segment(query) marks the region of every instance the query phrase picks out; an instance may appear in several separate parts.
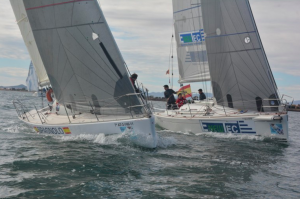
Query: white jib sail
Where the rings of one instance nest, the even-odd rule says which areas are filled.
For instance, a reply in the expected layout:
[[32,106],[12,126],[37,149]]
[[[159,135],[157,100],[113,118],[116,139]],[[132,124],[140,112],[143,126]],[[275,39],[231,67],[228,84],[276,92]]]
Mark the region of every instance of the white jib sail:
[[43,63],[39,52],[34,38],[30,24],[28,20],[25,8],[22,0],[10,0],[11,5],[13,9],[16,19],[16,21],[18,25],[22,35],[24,41],[30,56],[36,72],[38,79],[39,84],[40,86],[44,86],[49,84],[49,80]]
[[192,0],[188,1],[178,0],[173,0],[173,11],[174,21],[175,35],[177,46],[178,63],[180,79],[179,78],[179,83],[199,82],[208,81],[210,80],[210,74],[208,62],[206,46],[205,37],[206,34],[203,28],[202,10],[199,4],[199,0]]

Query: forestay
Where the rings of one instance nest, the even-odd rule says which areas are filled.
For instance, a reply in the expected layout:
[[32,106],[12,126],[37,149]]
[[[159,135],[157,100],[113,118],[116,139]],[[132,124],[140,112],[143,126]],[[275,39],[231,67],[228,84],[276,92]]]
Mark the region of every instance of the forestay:
[[[202,8],[204,27],[204,31],[206,34],[205,40],[208,54],[208,59],[214,95],[216,97],[218,104],[241,109],[263,110],[262,102],[264,106],[276,106],[279,102],[275,100],[264,101],[267,99],[278,99],[277,88],[262,45],[248,0],[200,0],[198,6]],[[276,107],[271,110],[277,111]]]
[[127,107],[131,105],[137,106],[142,105],[140,101],[135,95],[130,97],[121,97],[127,94],[135,92],[129,78],[123,59],[97,1],[98,0],[73,0],[69,1],[65,0],[44,1],[36,0],[23,0],[36,42],[56,97],[59,103],[71,103],[74,111],[76,106],[86,107],[92,104],[97,108],[110,106]]
[[199,82],[208,81],[210,80],[210,74],[209,70],[205,37],[206,34],[203,28],[202,12],[201,8],[200,1],[194,0],[173,0],[173,11],[174,21],[175,35],[177,46],[177,51],[179,72],[180,76],[179,83]]
[[21,0],[10,0],[16,19],[18,25],[22,35],[24,41],[29,53],[35,69],[38,79],[39,85],[41,86],[45,86],[49,84],[49,80],[43,63],[35,41],[34,38],[27,16],[23,1]]

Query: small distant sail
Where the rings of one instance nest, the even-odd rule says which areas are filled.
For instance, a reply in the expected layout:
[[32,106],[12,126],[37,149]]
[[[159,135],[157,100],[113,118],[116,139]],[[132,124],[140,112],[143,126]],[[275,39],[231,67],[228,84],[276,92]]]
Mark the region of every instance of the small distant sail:
[[26,83],[28,91],[38,91],[38,80],[34,67],[32,62],[31,61],[29,68],[28,76],[26,80]]

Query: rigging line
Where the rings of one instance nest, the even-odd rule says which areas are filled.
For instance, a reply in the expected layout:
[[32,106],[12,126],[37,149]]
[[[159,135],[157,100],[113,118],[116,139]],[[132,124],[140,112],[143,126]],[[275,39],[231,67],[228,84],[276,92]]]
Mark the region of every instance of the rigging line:
[[71,15],[71,26],[73,26],[73,16],[75,3],[73,3]]
[[59,44],[58,59],[57,57],[56,69],[57,73],[56,74],[57,78],[59,75],[58,73],[59,69],[58,71],[59,62],[60,58],[59,60],[60,56],[60,50],[61,44]]
[[174,67],[173,60],[174,62],[174,58],[173,54],[174,56],[173,52],[174,48],[173,46],[174,40],[174,36],[172,33],[172,43],[171,41],[172,45],[172,58],[171,56],[172,62],[172,87],[171,87],[173,90],[174,76],[174,72],[173,74],[174,70],[173,72]]
[[[66,57],[66,61],[65,62],[63,71],[62,75],[60,79],[60,82],[62,82],[62,79],[64,76],[65,69],[68,62],[67,55],[64,57]],[[61,43],[60,45],[62,45]]]
[[[68,59],[66,59],[64,66],[63,72],[60,79],[60,85],[64,76],[66,66],[68,62]],[[66,56],[67,56],[67,55],[66,54]],[[60,96],[61,96],[61,95],[60,94]]]
[[[248,51],[246,51],[251,60],[253,64],[257,70],[257,71],[260,75],[263,80],[268,86],[269,87],[268,83],[266,81],[264,77],[263,79],[263,77],[255,63],[250,55]],[[247,27],[245,25],[246,24],[243,17],[242,16],[241,12],[238,8],[240,15],[241,19],[243,20],[244,26],[247,31],[248,31]],[[255,49],[254,46],[255,45],[251,42],[250,42],[253,48],[254,49]],[[258,60],[261,62],[259,58],[256,51],[255,50]],[[237,5],[237,1],[235,1],[237,7],[239,8],[238,3]],[[257,33],[256,31],[258,30],[256,30],[251,32]],[[243,44],[245,48],[246,48],[245,45],[246,44]],[[262,63],[261,63],[262,65],[262,67],[264,67]],[[250,15],[252,14],[250,13],[249,13]],[[266,72],[265,69],[264,72]],[[272,88],[269,89],[272,90]]]
[[[171,55],[172,41],[172,37],[171,40],[170,46],[169,59],[169,64],[168,68],[169,74],[168,73],[169,77],[169,85],[171,82],[170,83],[171,79],[170,73],[171,59]],[[170,86],[171,86],[171,85],[170,84]]]

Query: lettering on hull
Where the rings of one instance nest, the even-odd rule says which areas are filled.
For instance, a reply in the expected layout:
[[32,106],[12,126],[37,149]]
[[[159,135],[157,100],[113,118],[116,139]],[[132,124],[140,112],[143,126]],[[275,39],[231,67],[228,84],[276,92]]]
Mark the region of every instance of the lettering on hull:
[[133,128],[134,123],[132,122],[127,122],[123,123],[115,123],[115,127],[118,127],[120,129],[121,133],[128,132],[126,133],[130,133],[133,132],[134,126]]
[[208,132],[227,133],[235,133],[252,134],[256,134],[255,130],[254,129],[254,125],[253,121],[218,121],[212,122],[200,121],[200,123],[202,127],[203,132]]
[[59,128],[53,127],[34,127],[34,129],[37,133],[44,134],[54,134],[58,135],[71,134],[71,132],[69,128],[67,127],[60,128],[59,126]]

